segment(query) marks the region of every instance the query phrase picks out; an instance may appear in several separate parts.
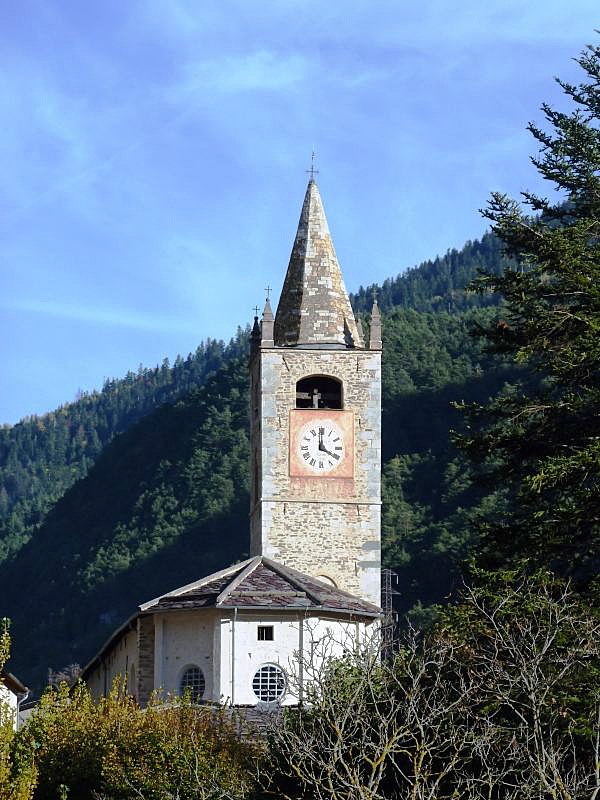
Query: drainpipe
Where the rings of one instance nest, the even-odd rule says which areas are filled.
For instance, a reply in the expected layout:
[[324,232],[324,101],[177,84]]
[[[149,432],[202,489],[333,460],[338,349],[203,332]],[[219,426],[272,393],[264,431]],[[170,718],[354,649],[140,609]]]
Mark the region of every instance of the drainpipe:
[[306,614],[304,616],[300,616],[299,623],[299,640],[298,644],[299,656],[298,672],[299,682],[299,704],[302,706],[304,694],[304,671],[303,667],[304,649],[304,621]]
[[31,693],[31,689],[27,689],[26,691],[17,695],[16,721],[16,729],[19,730],[19,726],[20,718],[19,720],[20,710],[21,704],[27,700]]
[[238,608],[236,606],[234,609],[234,615],[232,621],[232,630],[231,653],[231,705],[234,705],[235,677],[235,625],[237,617]]

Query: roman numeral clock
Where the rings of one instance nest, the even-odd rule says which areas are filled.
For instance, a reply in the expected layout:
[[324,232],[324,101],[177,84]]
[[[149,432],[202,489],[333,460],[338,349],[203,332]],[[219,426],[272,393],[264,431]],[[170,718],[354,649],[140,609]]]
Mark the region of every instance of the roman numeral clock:
[[325,409],[292,409],[290,413],[290,434],[289,463],[290,477],[295,478],[334,479],[352,479],[354,475],[354,428],[352,411]]

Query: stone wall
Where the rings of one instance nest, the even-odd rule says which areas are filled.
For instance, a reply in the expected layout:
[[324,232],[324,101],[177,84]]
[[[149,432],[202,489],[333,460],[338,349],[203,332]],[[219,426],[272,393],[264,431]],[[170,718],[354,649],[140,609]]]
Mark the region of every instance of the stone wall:
[[[380,605],[380,515],[381,423],[381,352],[351,349],[275,348],[262,349],[254,359],[251,371],[254,388],[251,402],[253,483],[257,482],[252,498],[251,517],[251,555],[263,554],[308,574],[329,577],[340,588]],[[325,477],[295,479],[289,475],[290,410],[295,408],[296,381],[311,374],[331,375],[343,382],[344,409],[354,412],[354,479],[349,481]]]
[[137,622],[137,644],[138,648],[137,691],[138,700],[141,705],[147,704],[155,687],[154,682],[155,638],[154,616],[150,614],[148,615],[139,615]]

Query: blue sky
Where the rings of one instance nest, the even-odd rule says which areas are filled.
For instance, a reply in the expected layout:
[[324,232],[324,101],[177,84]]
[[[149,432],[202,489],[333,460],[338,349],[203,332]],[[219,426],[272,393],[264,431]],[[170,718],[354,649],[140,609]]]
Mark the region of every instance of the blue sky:
[[348,289],[379,280],[482,234],[486,227],[478,212],[493,189],[517,195],[520,190],[541,188],[529,158],[536,148],[525,127],[529,119],[541,122],[540,103],[566,104],[552,76],[577,81],[580,71],[572,61],[598,28],[598,0],[495,0],[366,2],[145,0],[21,0],[3,5],[0,38],[0,423],[49,410],[73,399],[78,389],[101,387],[103,379],[191,351],[206,337],[227,338],[251,320],[253,305],[263,303],[266,284],[280,291],[303,197],[312,145],[317,149],[318,180]]

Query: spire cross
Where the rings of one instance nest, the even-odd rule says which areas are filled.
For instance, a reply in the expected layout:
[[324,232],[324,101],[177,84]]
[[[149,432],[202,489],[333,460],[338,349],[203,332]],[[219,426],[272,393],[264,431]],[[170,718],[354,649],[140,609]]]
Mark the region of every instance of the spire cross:
[[255,306],[253,310],[254,310],[256,318],[258,316],[259,312],[259,307],[257,306]]
[[313,147],[311,158],[311,164],[310,169],[306,170],[306,173],[310,175],[310,181],[314,180],[314,178],[315,174],[319,174],[319,170],[315,169],[315,164],[314,166],[315,158],[316,154]]
[[267,298],[265,299],[269,300],[270,293],[272,290],[270,286],[268,285],[264,290],[267,294]]

